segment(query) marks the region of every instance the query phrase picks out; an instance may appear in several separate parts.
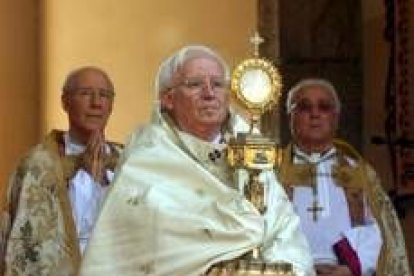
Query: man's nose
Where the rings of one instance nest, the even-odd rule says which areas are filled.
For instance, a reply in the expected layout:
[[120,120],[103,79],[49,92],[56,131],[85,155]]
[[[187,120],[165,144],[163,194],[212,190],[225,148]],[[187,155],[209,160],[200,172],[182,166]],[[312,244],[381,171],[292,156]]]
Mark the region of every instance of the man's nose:
[[92,106],[97,107],[98,107],[102,106],[103,102],[103,96],[102,98],[99,91],[94,91],[96,92],[92,93],[90,101]]
[[215,92],[210,80],[205,80],[202,90],[203,95],[209,97],[211,97],[215,95]]
[[321,115],[321,111],[317,105],[312,105],[312,106],[310,110],[310,116],[313,117],[319,117]]

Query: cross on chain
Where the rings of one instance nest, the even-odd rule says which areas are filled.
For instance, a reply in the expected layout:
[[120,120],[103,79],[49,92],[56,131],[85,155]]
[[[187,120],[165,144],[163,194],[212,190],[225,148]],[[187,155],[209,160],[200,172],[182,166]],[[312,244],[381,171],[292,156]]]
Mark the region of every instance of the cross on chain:
[[313,221],[317,221],[317,217],[318,213],[316,212],[320,212],[323,211],[323,207],[321,206],[319,206],[318,201],[315,199],[314,198],[312,205],[312,206],[307,208],[307,211],[312,212],[313,217]]
[[318,204],[318,190],[317,183],[316,178],[317,180],[316,166],[311,166],[310,168],[311,184],[313,197],[313,201],[312,206],[307,208],[308,213],[309,212],[312,212],[313,220],[314,221],[316,222],[318,218],[318,212],[319,212],[323,211],[323,207]]
[[253,44],[254,53],[253,53],[255,57],[259,57],[259,48],[260,44],[264,42],[264,39],[260,36],[258,32],[256,31],[254,35],[249,40],[250,43]]

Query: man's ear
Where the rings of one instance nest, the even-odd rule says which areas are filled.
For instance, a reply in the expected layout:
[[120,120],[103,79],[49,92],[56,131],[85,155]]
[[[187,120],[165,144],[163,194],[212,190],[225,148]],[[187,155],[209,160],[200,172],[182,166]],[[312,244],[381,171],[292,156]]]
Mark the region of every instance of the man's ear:
[[332,127],[333,135],[335,135],[339,128],[340,114],[338,113],[336,113],[333,115],[334,117],[332,121]]
[[174,96],[172,91],[166,91],[162,93],[160,97],[161,109],[162,110],[168,110],[168,111],[172,110],[174,106],[173,99]]
[[292,113],[293,112],[289,112],[288,114],[287,112],[287,120],[289,123],[290,135],[293,139],[295,137],[295,133],[296,129],[294,128],[296,128],[294,124],[294,119]]
[[61,104],[64,111],[67,112],[69,108],[69,100],[67,96],[68,95],[62,94],[61,99]]

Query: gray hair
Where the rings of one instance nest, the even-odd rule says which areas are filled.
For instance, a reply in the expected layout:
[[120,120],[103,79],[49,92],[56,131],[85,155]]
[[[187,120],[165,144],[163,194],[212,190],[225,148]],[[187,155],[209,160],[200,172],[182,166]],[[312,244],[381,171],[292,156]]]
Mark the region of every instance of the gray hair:
[[226,80],[229,80],[230,74],[228,66],[225,62],[223,58],[214,51],[206,46],[198,45],[191,45],[182,48],[163,62],[160,67],[155,81],[155,89],[158,96],[164,92],[171,88],[171,82],[174,75],[188,60],[201,57],[206,57],[211,58],[217,61],[222,68],[224,72],[224,76]]
[[324,89],[331,94],[332,97],[334,101],[335,107],[335,111],[339,113],[341,108],[341,103],[337,94],[336,90],[332,84],[332,83],[324,79],[314,78],[307,78],[309,79],[304,79],[300,81],[289,90],[287,95],[286,106],[286,110],[289,115],[293,109],[294,100],[297,94],[307,88],[312,87],[320,87]]
[[62,93],[65,94],[71,92],[72,92],[78,88],[78,80],[79,78],[83,73],[92,71],[102,75],[105,79],[108,85],[110,90],[114,91],[114,86],[111,80],[106,72],[99,68],[94,66],[83,66],[72,71],[68,74],[64,82],[62,89]]

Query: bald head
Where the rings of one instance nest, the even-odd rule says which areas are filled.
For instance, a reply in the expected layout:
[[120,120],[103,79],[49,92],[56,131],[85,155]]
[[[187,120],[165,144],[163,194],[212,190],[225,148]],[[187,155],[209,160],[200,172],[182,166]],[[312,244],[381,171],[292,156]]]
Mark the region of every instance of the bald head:
[[85,66],[76,69],[69,73],[66,78],[64,84],[62,88],[62,93],[65,94],[71,92],[76,91],[79,86],[79,80],[81,76],[89,72],[93,72],[100,75],[106,80],[108,89],[112,91],[113,93],[114,89],[114,86],[111,80],[105,71],[97,67],[91,66]]

